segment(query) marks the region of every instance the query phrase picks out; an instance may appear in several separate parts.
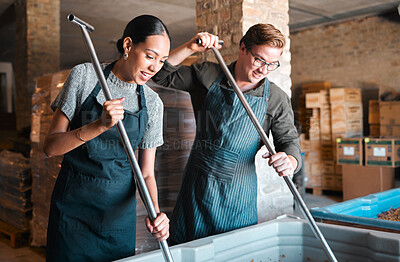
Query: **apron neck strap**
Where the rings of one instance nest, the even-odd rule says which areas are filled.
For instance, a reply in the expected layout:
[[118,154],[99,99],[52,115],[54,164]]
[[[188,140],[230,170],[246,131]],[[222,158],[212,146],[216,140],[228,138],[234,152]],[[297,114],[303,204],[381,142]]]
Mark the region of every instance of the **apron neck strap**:
[[263,98],[268,101],[269,100],[270,88],[270,83],[267,77],[265,78],[264,87]]
[[136,93],[138,96],[139,103],[141,107],[142,108],[146,108],[146,105],[144,93],[144,89],[142,85],[137,85],[136,92]]
[[[117,61],[117,60],[113,62],[106,66],[106,67],[103,71],[106,81],[113,67]],[[101,89],[101,86],[99,82],[100,81],[98,81],[92,93],[95,96],[95,98]]]
[[[217,86],[222,80],[225,76],[225,74],[222,70],[214,82]],[[229,81],[228,79],[227,81]]]

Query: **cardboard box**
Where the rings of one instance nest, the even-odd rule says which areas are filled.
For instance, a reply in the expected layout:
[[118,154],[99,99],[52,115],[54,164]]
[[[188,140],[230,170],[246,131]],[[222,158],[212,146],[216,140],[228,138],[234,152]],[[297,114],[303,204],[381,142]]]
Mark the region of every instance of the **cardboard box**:
[[306,93],[305,97],[306,101],[306,108],[318,108],[320,107],[319,98],[320,95],[319,92],[317,93]]
[[324,174],[323,176],[322,185],[323,189],[332,190],[336,188],[335,178],[334,174]]
[[310,153],[315,153],[319,155],[320,155],[322,144],[321,145],[321,140],[309,140],[310,142]]
[[379,124],[380,122],[380,115],[379,100],[369,100],[369,108],[368,123],[371,124]]
[[344,103],[361,102],[361,89],[357,88],[333,88],[331,89],[330,90],[330,100],[331,104],[335,104],[339,103],[343,104]]
[[386,102],[380,102],[379,105],[380,115],[379,119],[381,125],[400,125],[400,101],[390,101]]
[[329,90],[331,87],[331,83],[329,82],[324,81],[322,82],[316,82],[304,84],[303,83],[301,87],[303,93],[318,92],[321,90]]
[[327,174],[334,174],[335,172],[335,161],[322,161],[322,172],[324,175]]
[[400,166],[400,138],[365,138],[365,166],[378,166],[395,167]]
[[320,124],[321,134],[327,135],[331,135],[332,131],[331,126],[331,108],[329,104],[327,105],[323,105],[320,110]]
[[336,189],[341,190],[343,189],[343,185],[342,174],[335,174],[335,185]]
[[342,164],[363,165],[363,138],[337,138],[337,150],[336,148],[337,156],[337,164]]
[[320,161],[311,161],[311,176],[315,177],[319,177],[322,176],[322,162]]
[[306,153],[310,152],[311,149],[310,140],[305,139],[305,134],[301,134],[300,137],[300,145],[302,152],[306,152]]
[[337,120],[332,119],[332,133],[335,134],[343,134],[345,138],[346,137],[358,137],[363,135],[363,120],[361,119],[350,120],[340,119],[335,119]]
[[334,158],[334,148],[333,150],[334,145],[332,143],[326,144],[322,143],[324,144],[321,144],[321,159],[327,161],[332,161],[336,159],[336,155]]
[[342,165],[343,200],[347,200],[355,198],[364,196],[369,194],[381,192],[393,188],[394,186],[395,168],[381,167],[355,166],[354,165]]
[[[381,128],[379,124],[370,124],[369,129],[370,127],[369,131],[370,131],[369,135],[373,137],[379,137],[381,133],[380,132],[380,128]],[[400,130],[400,125],[399,127],[399,132]],[[397,135],[400,136],[400,134]]]
[[[379,125],[379,136],[388,137],[399,137],[400,135],[400,125]],[[374,135],[370,134],[372,135],[370,136],[376,136]]]
[[313,187],[321,187],[322,185],[322,175],[311,175],[307,177],[306,187],[308,188]]
[[312,115],[309,117],[308,122],[308,129],[309,139],[312,140],[320,140],[320,109],[316,108],[313,108],[312,111]]
[[342,165],[338,165],[336,162],[335,167],[335,175],[337,176],[341,176],[342,174]]
[[353,103],[333,104],[331,106],[331,114],[332,120],[342,119],[346,120],[361,119],[363,118],[363,110],[362,105],[359,101],[359,103]]

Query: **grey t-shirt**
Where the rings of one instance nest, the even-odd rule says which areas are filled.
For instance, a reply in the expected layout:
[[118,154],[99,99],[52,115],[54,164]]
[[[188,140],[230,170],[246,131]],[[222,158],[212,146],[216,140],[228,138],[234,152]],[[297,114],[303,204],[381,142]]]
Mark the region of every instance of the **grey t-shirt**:
[[[86,99],[95,87],[98,81],[95,71],[91,63],[84,63],[76,66],[72,69],[62,89],[51,105],[52,110],[60,109],[67,117],[71,121],[78,112]],[[143,86],[149,119],[144,136],[138,148],[154,148],[163,144],[162,126],[163,122],[163,104],[157,93],[146,85]],[[137,85],[134,83],[128,83],[121,80],[110,71],[107,81],[113,99],[125,97],[125,100],[122,104],[126,110],[133,112],[139,111],[138,96],[136,93]],[[102,105],[106,100],[101,89],[96,98],[98,102]],[[102,65],[103,69],[107,66]]]

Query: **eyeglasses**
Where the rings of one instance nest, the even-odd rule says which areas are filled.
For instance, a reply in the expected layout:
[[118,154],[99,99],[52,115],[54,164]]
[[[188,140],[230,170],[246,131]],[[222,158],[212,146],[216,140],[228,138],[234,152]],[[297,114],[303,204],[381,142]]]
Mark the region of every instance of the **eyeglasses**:
[[269,71],[273,71],[277,69],[280,65],[279,61],[278,61],[274,63],[269,63],[260,58],[256,57],[252,52],[251,49],[248,49],[248,50],[254,58],[253,66],[260,67],[267,66],[267,70]]

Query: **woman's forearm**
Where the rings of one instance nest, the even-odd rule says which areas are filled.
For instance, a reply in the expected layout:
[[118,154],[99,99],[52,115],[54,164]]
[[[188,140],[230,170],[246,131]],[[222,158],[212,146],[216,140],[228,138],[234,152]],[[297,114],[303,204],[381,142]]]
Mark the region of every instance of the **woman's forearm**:
[[150,196],[155,208],[157,213],[161,212],[160,211],[158,201],[158,194],[156,182],[154,174],[154,168],[155,160],[156,148],[151,148],[149,149],[140,149],[139,152],[139,163],[141,168],[142,174],[149,192]]
[[113,127],[118,121],[122,120],[124,116],[124,112],[122,104],[124,97],[119,99],[114,99],[106,101],[103,105],[103,109],[102,116],[98,119],[75,130],[70,130],[70,122],[66,115],[58,108],[56,109],[48,134],[45,139],[43,149],[45,153],[48,157],[65,154],[86,142],[94,138]]
[[60,155],[62,155],[76,148],[86,142],[96,137],[102,133],[106,131],[105,127],[100,124],[101,118],[95,121],[77,129],[69,131],[63,132],[54,132],[47,135],[44,144],[43,149],[46,155],[49,157]]
[[158,194],[157,187],[154,175],[144,175],[144,179],[150,195],[152,201],[156,211],[156,213],[159,213],[160,211],[158,200]]

